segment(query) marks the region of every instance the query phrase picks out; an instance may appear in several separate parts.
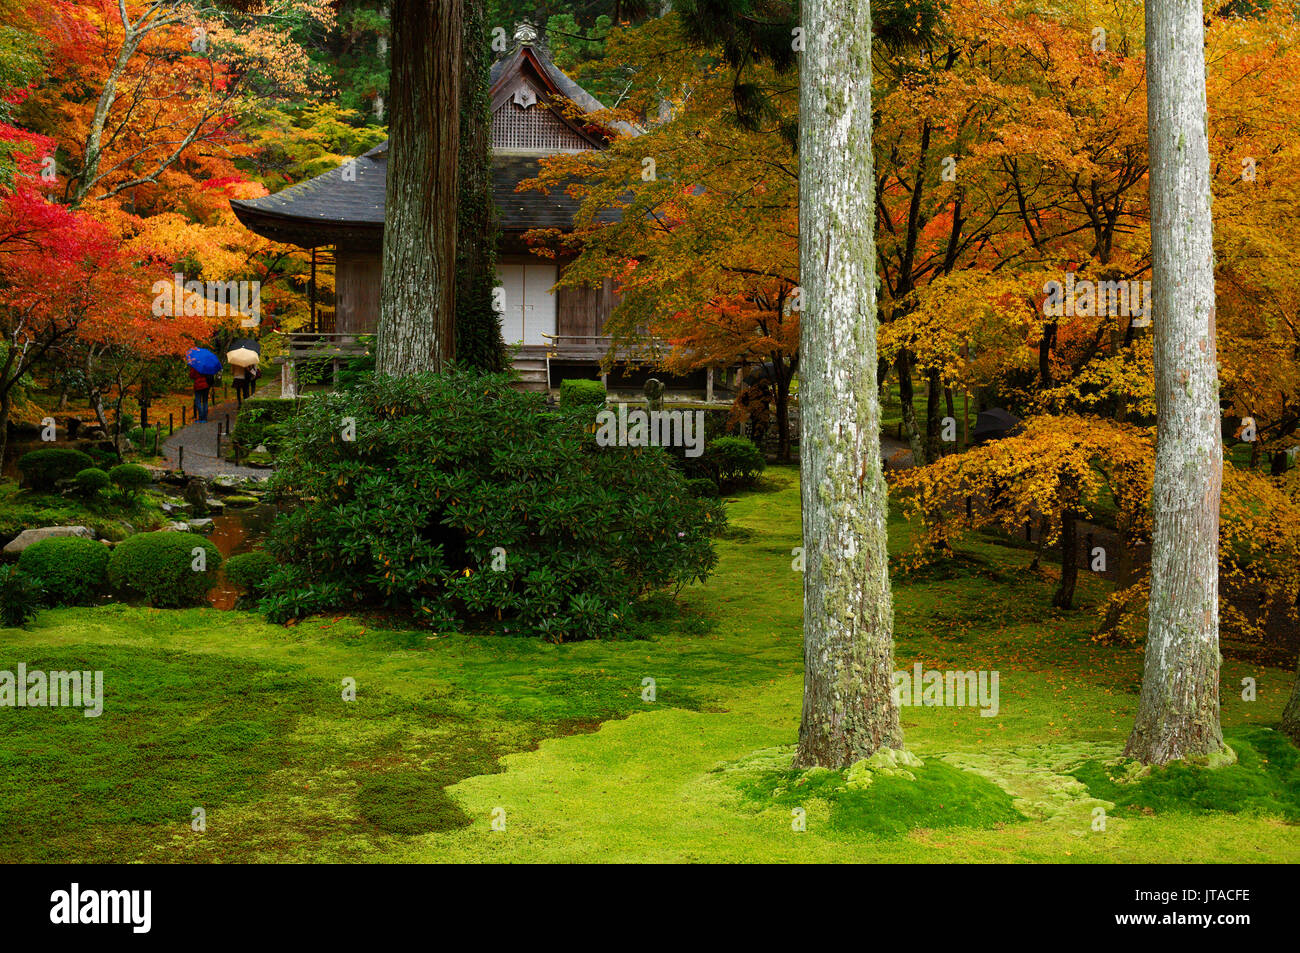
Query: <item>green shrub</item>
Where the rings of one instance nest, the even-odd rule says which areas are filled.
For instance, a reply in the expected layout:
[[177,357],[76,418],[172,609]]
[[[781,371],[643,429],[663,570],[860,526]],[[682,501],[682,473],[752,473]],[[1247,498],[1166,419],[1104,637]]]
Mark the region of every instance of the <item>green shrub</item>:
[[78,472],[74,478],[76,494],[87,500],[92,499],[109,486],[110,481],[109,474],[103,470],[95,467],[91,467]]
[[69,536],[48,538],[30,545],[20,554],[18,564],[23,571],[36,580],[44,592],[44,600],[52,605],[77,605],[87,603],[103,590],[110,553],[106,546],[99,541],[82,537]]
[[719,490],[717,485],[713,480],[706,478],[692,478],[687,480],[687,486],[690,493],[697,498],[713,498],[719,496]]
[[26,453],[19,460],[17,465],[24,478],[25,483],[32,489],[43,492],[52,492],[59,481],[71,479],[80,471],[91,467],[94,461],[86,454],[72,448],[47,448]]
[[225,563],[225,576],[229,582],[251,593],[261,589],[276,566],[274,559],[266,552],[259,550],[230,556]]
[[[293,504],[274,524],[266,548],[278,563],[268,580],[260,609],[274,620],[364,604],[411,610],[425,624],[439,628],[477,624],[559,640],[604,635],[620,630],[629,607],[646,593],[704,578],[714,565],[709,514],[659,448],[599,448],[590,429],[590,409],[547,411],[540,396],[513,391],[507,374],[483,375],[461,370],[397,378],[375,375],[349,391],[316,398],[304,407],[281,453],[270,487],[276,498]],[[355,420],[355,441],[338,439],[344,418]]]
[[161,446],[162,434],[162,426],[160,422],[145,428],[135,427],[126,435],[138,451],[152,453]]
[[[214,583],[214,574],[223,561],[215,545],[200,535],[183,532],[155,532],[132,535],[114,548],[108,563],[108,577],[111,584],[120,590],[144,596],[153,607],[175,607],[201,604]],[[205,569],[195,569],[196,549],[204,550]]]
[[570,379],[561,381],[560,392],[560,399],[561,405],[567,408],[575,408],[581,406],[593,406],[604,407],[606,403],[606,392],[604,384],[598,381],[579,379]]
[[133,500],[143,489],[152,483],[152,476],[146,468],[137,464],[120,464],[112,469],[108,474],[109,478],[125,498]]
[[245,454],[264,444],[270,452],[276,453],[284,435],[290,428],[288,424],[297,411],[299,401],[276,398],[251,398],[244,401],[233,428],[232,439],[241,454]]
[[709,442],[705,454],[706,465],[714,475],[719,488],[752,486],[765,467],[764,457],[756,445],[747,438],[738,436],[721,436]]
[[42,594],[39,583],[16,565],[0,565],[0,627],[20,627],[33,616],[41,604]]

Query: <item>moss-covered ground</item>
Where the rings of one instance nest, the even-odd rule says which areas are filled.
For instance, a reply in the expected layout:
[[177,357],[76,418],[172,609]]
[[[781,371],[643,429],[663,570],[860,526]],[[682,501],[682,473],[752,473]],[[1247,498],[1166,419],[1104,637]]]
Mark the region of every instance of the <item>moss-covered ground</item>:
[[[105,713],[88,719],[75,709],[0,709],[0,857],[6,860],[191,861],[963,861],[1166,862],[1298,860],[1296,749],[1273,731],[1293,674],[1229,660],[1223,668],[1223,722],[1240,761],[1216,772],[1183,768],[1133,780],[1116,763],[1135,714],[1141,651],[1090,641],[1106,582],[1085,577],[1075,612],[1051,609],[1052,579],[1025,571],[1030,554],[981,537],[964,544],[957,561],[895,579],[898,669],[999,671],[999,714],[984,718],[977,707],[908,707],[902,712],[907,748],[924,762],[908,774],[793,773],[788,758],[797,735],[801,689],[800,575],[791,565],[799,534],[797,473],[776,468],[761,489],[732,501],[717,575],[669,604],[652,604],[637,628],[647,639],[554,645],[535,640],[396,630],[359,618],[321,618],[281,628],[248,613],[104,606],[43,612],[26,630],[0,629],[0,668],[104,670]],[[897,517],[890,524],[892,550],[904,548],[912,528]],[[1239,685],[1246,676],[1257,680],[1258,701],[1242,701]],[[193,809],[203,808],[207,830],[192,830]],[[355,701],[344,700],[346,679],[355,680]]]

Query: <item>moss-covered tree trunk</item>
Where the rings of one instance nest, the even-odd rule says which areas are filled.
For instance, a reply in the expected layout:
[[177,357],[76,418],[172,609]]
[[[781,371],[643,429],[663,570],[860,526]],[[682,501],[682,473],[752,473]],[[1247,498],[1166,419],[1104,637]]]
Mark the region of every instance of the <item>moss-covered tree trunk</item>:
[[1292,691],[1282,716],[1280,730],[1293,740],[1296,744],[1300,746],[1300,666],[1298,666],[1296,679],[1293,685]]
[[892,691],[892,604],[886,552],[887,497],[880,456],[877,362],[870,58],[871,29],[869,0],[808,0],[801,8],[807,47],[801,67],[800,121],[800,261],[805,304],[801,327],[801,477],[805,555],[804,598],[805,685],[796,766],[844,767],[883,747],[902,747],[902,733]]
[[1202,9],[1183,0],[1147,0],[1146,9],[1154,350],[1157,440],[1152,507],[1153,536],[1150,597],[1143,683],[1136,722],[1125,753],[1151,765],[1223,750],[1219,718],[1218,571],[1218,530],[1222,467],[1216,359],[1215,303]]
[[455,285],[462,22],[462,0],[395,0],[392,10],[392,51],[390,75],[390,145],[386,187],[382,277],[376,364],[378,372],[396,376],[441,369],[455,354]]
[[504,354],[500,319],[492,305],[493,290],[496,285],[496,255],[497,225],[492,190],[491,154],[490,73],[492,54],[485,22],[484,0],[464,0],[464,26],[461,88],[459,198],[456,259],[456,359],[462,364],[486,370],[501,370]]

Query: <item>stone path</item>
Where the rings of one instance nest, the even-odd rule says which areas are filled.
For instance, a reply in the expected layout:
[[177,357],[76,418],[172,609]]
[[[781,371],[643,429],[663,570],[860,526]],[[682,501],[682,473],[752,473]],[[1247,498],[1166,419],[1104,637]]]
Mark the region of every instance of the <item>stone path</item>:
[[[227,418],[233,427],[238,411],[237,401],[232,400],[217,405],[209,405],[208,421],[192,423],[174,432],[163,444],[162,452],[171,467],[177,467],[180,448],[184,448],[184,469],[187,474],[201,477],[228,476],[263,480],[269,478],[272,471],[268,469],[240,466],[216,456],[218,425],[222,427],[221,443],[223,448],[228,446],[228,437],[224,429]],[[256,398],[278,396],[278,382],[268,382],[259,386]]]

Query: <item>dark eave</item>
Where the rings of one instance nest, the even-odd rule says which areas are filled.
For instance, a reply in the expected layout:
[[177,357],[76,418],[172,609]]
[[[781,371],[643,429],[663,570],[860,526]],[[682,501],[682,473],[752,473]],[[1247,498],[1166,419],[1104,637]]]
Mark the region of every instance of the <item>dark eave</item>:
[[[386,176],[387,142],[356,160],[357,170],[356,181],[343,181],[340,167],[273,195],[251,200],[231,200],[231,206],[239,220],[252,231],[271,240],[308,248],[329,245],[382,247],[384,194]],[[493,195],[498,214],[498,224],[504,235],[518,237],[528,230],[549,228],[571,230],[580,202],[569,195],[563,185],[557,186],[548,194],[535,190],[515,191],[520,182],[538,175],[541,166],[537,157],[504,155],[493,157]]]

